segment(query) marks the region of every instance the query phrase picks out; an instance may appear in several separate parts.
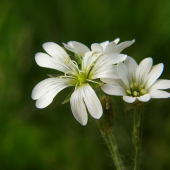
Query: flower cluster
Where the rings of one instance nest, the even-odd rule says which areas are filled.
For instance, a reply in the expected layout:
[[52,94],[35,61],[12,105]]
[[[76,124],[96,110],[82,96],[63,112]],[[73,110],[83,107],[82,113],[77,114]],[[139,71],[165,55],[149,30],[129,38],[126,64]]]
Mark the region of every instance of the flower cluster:
[[[56,95],[62,90],[73,85],[75,87],[73,92],[67,97],[67,101],[70,101],[71,109],[73,114],[77,121],[83,125],[87,124],[88,117],[87,110],[93,118],[99,119],[102,115],[103,111],[102,106],[98,97],[94,90],[97,87],[102,89],[106,93],[111,95],[122,96],[125,102],[132,103],[136,101],[145,102],[149,101],[152,98],[166,98],[170,97],[170,93],[161,90],[170,88],[170,80],[157,80],[163,71],[163,64],[159,64],[153,67],[151,58],[146,58],[138,65],[134,59],[124,54],[120,54],[120,52],[134,43],[134,40],[130,41],[126,41],[119,44],[119,37],[112,42],[106,41],[99,44],[95,43],[91,45],[91,50],[83,44],[75,41],[71,41],[66,44],[63,42],[64,48],[52,42],[44,43],[43,47],[46,53],[42,53],[40,52],[35,55],[35,61],[39,66],[54,69],[62,72],[61,76],[48,78],[42,81],[35,86],[32,92],[32,99],[36,100],[36,107],[41,109],[47,107],[53,100]],[[67,51],[71,51],[72,55],[68,55]]]

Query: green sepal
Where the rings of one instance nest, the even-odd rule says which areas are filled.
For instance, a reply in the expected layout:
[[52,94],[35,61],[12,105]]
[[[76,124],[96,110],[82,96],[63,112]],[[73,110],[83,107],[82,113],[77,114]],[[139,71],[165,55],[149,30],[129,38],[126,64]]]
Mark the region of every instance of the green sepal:
[[79,53],[75,53],[75,55],[74,53],[75,59],[78,65],[81,66],[82,62],[82,58],[77,54]]
[[73,90],[66,98],[62,103],[63,104],[64,104],[70,101],[71,96],[73,92]]

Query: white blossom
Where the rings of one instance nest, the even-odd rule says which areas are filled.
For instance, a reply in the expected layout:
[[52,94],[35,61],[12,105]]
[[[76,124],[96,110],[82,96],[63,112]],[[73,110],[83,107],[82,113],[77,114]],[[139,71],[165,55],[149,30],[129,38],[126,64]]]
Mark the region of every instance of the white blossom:
[[153,63],[153,62],[152,58],[146,58],[140,62],[139,66],[134,59],[130,57],[126,57],[128,58],[123,62],[125,63],[121,62],[118,65],[118,73],[121,78],[122,79],[102,79],[103,82],[108,83],[104,85],[103,84],[102,89],[103,91],[108,94],[118,96],[123,96],[123,100],[128,103],[132,103],[136,101],[136,100],[142,102],[147,102],[152,98],[168,98],[170,97],[170,93],[162,90],[170,88],[170,80],[162,79],[156,80],[159,78],[163,71],[164,66],[163,63],[158,64],[152,67]]
[[99,44],[100,43],[93,43],[91,46],[91,50],[85,45],[81,43],[74,41],[69,41],[67,44],[63,43],[64,46],[67,50],[78,53],[79,55],[84,56],[85,53],[91,51],[99,52],[104,54],[112,52],[119,53],[123,50],[131,45],[135,42],[135,40],[127,41],[123,42],[119,44],[117,43],[121,40],[118,38],[111,42],[107,41],[106,41]]
[[103,112],[101,104],[96,94],[91,85],[92,83],[100,85],[99,80],[101,78],[118,78],[119,76],[117,72],[117,66],[113,64],[115,64],[126,59],[127,56],[122,54],[112,53],[105,55],[103,55],[100,53],[95,54],[94,52],[86,52],[81,60],[81,65],[79,65],[69,57],[69,55],[65,52],[63,48],[56,44],[51,42],[43,44],[43,49],[49,54],[39,52],[35,55],[35,59],[38,65],[42,67],[51,68],[60,71],[64,73],[62,76],[58,77],[48,78],[38,83],[34,88],[32,92],[32,99],[36,100],[36,108],[44,108],[48,106],[53,100],[56,95],[62,90],[66,88],[71,86],[75,86],[75,89],[70,98],[70,103],[72,112],[77,121],[81,123],[82,125],[86,125],[88,117],[87,114],[87,109],[91,116],[97,119],[101,117]]

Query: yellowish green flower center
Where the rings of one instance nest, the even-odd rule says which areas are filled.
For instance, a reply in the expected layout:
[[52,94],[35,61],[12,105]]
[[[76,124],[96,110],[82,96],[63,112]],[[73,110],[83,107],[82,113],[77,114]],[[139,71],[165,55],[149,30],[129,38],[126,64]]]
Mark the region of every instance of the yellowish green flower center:
[[81,72],[80,73],[77,78],[79,83],[82,84],[80,83],[85,83],[87,78],[85,74],[86,73]]
[[144,95],[147,94],[146,90],[144,88],[144,84],[140,85],[140,86],[135,82],[136,83],[131,83],[130,85],[130,89],[126,90],[126,91],[129,97],[130,96],[135,97],[139,97]]

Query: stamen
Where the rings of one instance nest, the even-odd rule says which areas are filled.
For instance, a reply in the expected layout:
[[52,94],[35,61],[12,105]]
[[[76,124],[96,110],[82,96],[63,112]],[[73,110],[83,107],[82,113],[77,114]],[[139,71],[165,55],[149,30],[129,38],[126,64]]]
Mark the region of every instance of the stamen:
[[68,64],[70,60],[71,59],[67,56],[65,57],[66,61],[65,63],[64,61],[64,64]]
[[134,83],[134,86],[137,87],[138,87],[137,83]]
[[130,90],[126,90],[126,92],[130,95],[131,95],[131,91]]
[[90,66],[91,66],[91,67],[95,65],[93,62]]
[[138,94],[135,90],[133,93],[134,98],[135,97],[139,96],[138,95]]
[[86,80],[100,85],[102,83],[97,82],[87,79]]
[[132,89],[134,86],[133,82],[132,84],[131,82],[130,88]]
[[60,76],[59,79],[62,79],[63,77],[64,76]]
[[72,72],[71,71],[67,71],[66,73],[65,71],[65,76],[67,76],[67,74],[72,74]]
[[143,84],[139,86],[139,92],[142,88],[143,90],[144,85],[145,84]]
[[78,65],[76,61],[72,60],[71,61],[78,69]]
[[140,89],[142,90],[140,91],[142,95],[147,94],[147,93],[144,89]]

